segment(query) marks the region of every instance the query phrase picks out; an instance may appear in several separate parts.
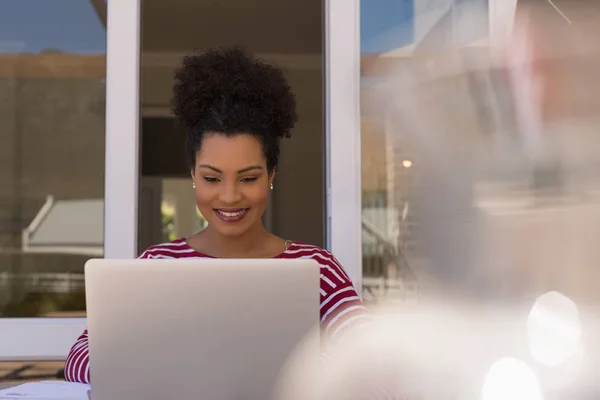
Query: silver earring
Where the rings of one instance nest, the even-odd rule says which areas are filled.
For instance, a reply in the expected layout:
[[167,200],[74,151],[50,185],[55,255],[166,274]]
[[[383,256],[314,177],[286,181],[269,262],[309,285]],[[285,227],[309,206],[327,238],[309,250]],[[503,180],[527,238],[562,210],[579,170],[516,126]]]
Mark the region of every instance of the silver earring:
[[274,188],[274,187],[273,183],[270,183],[270,190],[273,190]]
[[192,185],[195,190],[196,187],[195,182],[193,182],[193,185]]

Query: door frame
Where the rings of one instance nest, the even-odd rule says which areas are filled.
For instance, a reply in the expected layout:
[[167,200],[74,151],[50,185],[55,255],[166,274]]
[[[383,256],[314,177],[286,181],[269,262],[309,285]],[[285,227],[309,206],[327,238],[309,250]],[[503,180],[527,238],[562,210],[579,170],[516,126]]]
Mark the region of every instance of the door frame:
[[352,280],[358,293],[362,295],[362,215],[360,111],[360,0],[325,0],[324,18],[325,22],[325,87],[326,143],[326,173],[327,215],[326,228],[327,246],[341,263]]

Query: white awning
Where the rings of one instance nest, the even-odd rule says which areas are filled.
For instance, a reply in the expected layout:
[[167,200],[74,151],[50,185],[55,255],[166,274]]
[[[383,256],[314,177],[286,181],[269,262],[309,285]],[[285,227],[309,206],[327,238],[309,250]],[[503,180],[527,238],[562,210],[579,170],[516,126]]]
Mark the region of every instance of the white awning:
[[55,201],[52,196],[48,196],[47,200],[31,223],[22,233],[22,249],[24,253],[51,253],[74,254],[96,257],[103,257],[104,249],[104,201],[97,199],[65,200]]

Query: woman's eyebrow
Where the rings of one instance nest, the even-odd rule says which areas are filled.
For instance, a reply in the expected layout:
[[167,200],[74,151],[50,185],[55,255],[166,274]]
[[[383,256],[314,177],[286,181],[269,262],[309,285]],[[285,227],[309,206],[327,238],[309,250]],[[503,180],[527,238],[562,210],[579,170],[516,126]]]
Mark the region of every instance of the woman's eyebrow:
[[[246,167],[239,170],[236,172],[239,174],[253,170],[263,170],[263,167],[259,165],[252,165],[247,167]],[[223,171],[213,166],[206,164],[205,164],[198,165],[198,168],[205,168],[209,169],[218,173],[223,173]]]
[[253,170],[261,170],[264,168],[258,165],[254,165],[238,170],[238,172],[239,174]]
[[218,173],[222,173],[223,172],[219,169],[210,165],[206,164],[201,164],[203,165],[198,165],[198,168],[206,168],[214,171]]

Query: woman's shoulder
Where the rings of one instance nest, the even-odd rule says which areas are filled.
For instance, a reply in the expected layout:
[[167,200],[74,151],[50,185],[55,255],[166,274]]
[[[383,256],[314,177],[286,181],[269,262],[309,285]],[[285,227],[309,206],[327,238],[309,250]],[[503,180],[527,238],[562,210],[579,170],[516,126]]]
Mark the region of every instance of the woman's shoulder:
[[189,246],[185,238],[181,238],[172,241],[159,244],[148,247],[145,251],[140,254],[137,258],[144,259],[153,259],[186,258],[196,258],[205,256],[197,252]]
[[286,258],[309,258],[313,259],[322,265],[334,266],[343,270],[343,268],[334,255],[329,251],[318,246],[299,242],[292,242],[284,254]]
[[317,262],[321,268],[321,295],[325,296],[332,293],[331,290],[343,288],[354,287],[351,279],[341,264],[331,252],[317,246],[303,243],[293,242],[289,247],[285,254],[285,258],[298,258],[311,259]]
[[292,241],[285,253],[294,254],[299,254],[303,255],[314,254],[318,254],[323,255],[329,257],[334,257],[331,252],[318,246],[306,243],[296,241]]

